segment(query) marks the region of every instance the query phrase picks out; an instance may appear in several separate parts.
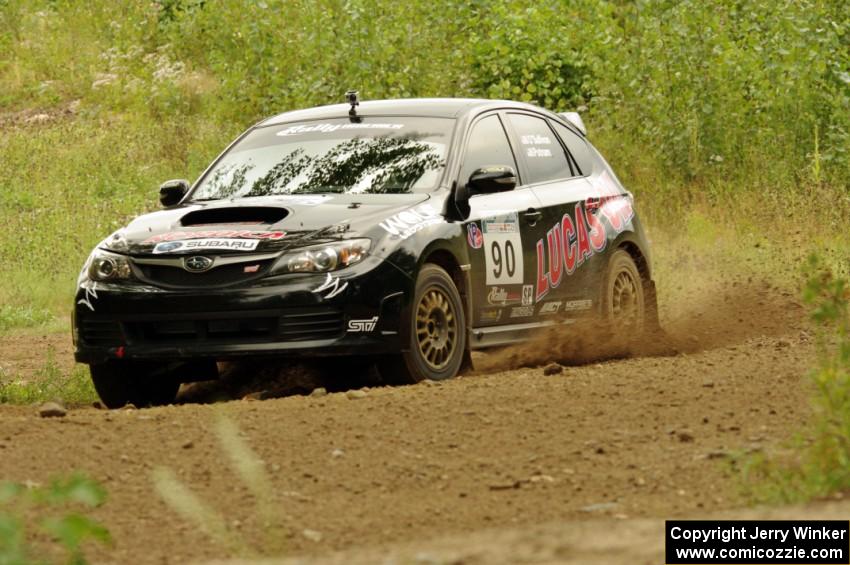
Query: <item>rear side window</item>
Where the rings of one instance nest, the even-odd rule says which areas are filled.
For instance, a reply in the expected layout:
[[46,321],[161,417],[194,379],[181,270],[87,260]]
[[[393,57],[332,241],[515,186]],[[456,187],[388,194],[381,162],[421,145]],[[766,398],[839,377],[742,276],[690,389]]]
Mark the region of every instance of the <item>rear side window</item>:
[[593,170],[593,158],[586,141],[566,127],[556,122],[552,122],[555,129],[579,167],[581,176],[587,176],[591,174]]
[[517,138],[519,150],[528,166],[529,183],[539,183],[573,177],[568,158],[553,132],[544,119],[522,114],[509,114],[509,119]]
[[517,166],[506,134],[500,120],[497,115],[491,115],[480,120],[473,127],[469,140],[461,170],[460,177],[461,182],[466,183],[476,169],[489,166],[509,166],[516,170]]

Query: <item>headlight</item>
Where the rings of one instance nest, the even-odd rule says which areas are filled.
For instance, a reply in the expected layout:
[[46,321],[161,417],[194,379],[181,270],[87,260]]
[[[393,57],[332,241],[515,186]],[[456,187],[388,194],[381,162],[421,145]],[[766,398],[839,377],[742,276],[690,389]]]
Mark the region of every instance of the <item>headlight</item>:
[[128,259],[121,255],[110,253],[100,249],[96,249],[93,253],[90,259],[87,271],[88,278],[93,281],[102,282],[117,280],[126,280],[132,278],[132,273]]
[[372,242],[368,239],[352,239],[323,245],[306,248],[284,254],[277,261],[271,272],[275,274],[280,274],[302,272],[326,272],[344,268],[362,261],[368,253]]

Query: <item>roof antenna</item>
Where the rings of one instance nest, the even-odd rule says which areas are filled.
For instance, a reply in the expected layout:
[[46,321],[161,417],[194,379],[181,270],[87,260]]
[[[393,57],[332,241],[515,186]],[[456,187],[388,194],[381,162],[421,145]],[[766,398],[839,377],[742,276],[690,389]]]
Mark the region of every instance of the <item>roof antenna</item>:
[[351,106],[349,113],[350,118],[354,121],[359,121],[358,117],[356,113],[356,108],[359,104],[358,91],[354,90],[348,90],[345,95],[347,101]]

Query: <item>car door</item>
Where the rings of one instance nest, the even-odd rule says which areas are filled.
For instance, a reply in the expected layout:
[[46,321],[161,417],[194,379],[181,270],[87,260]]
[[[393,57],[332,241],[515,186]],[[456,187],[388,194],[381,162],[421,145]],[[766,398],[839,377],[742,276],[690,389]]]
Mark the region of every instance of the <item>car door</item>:
[[[540,218],[535,213],[540,204],[534,193],[523,185],[522,176],[518,173],[518,186],[511,191],[492,194],[475,195],[470,198],[470,215],[464,223],[469,247],[472,308],[473,312],[472,327],[478,327],[529,322],[534,318],[533,280],[535,226]],[[461,163],[458,183],[466,184],[471,174],[478,168],[490,166],[509,166],[518,171],[515,156],[499,114],[491,113],[479,117],[470,127]]]
[[534,296],[540,318],[562,314],[572,317],[578,313],[592,308],[598,292],[598,283],[593,269],[587,267],[606,246],[605,232],[593,211],[586,206],[593,193],[592,186],[582,175],[580,170],[544,116],[523,112],[509,112],[506,117],[512,134],[520,149],[521,165],[530,187],[540,202],[542,214],[540,228],[536,233],[534,261]]

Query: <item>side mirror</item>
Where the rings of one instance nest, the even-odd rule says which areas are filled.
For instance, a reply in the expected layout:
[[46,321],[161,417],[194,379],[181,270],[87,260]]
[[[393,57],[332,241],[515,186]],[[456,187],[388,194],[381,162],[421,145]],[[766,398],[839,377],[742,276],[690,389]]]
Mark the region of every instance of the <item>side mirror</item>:
[[190,185],[188,181],[184,179],[176,179],[164,182],[159,189],[159,199],[161,204],[165,207],[169,207],[177,205],[189,191]]
[[467,185],[469,189],[469,197],[478,194],[487,194],[511,191],[517,186],[517,178],[516,173],[512,167],[506,166],[487,166],[475,170],[470,177]]

